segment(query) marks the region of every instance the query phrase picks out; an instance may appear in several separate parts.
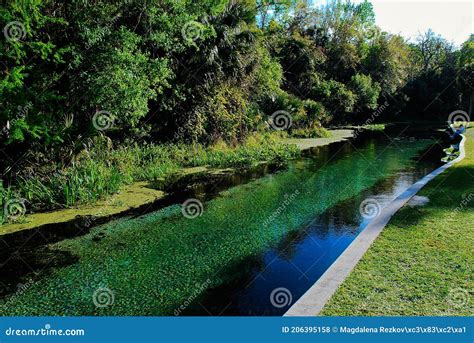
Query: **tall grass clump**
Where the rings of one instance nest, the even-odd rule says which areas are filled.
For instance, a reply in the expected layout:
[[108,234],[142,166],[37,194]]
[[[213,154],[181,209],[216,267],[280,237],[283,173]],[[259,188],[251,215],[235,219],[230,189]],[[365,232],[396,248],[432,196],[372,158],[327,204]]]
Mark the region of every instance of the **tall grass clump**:
[[22,200],[16,191],[10,187],[4,187],[3,181],[0,179],[0,225],[8,221],[15,220],[16,215],[20,215],[24,208],[23,198]]
[[17,185],[20,194],[32,205],[34,209],[48,209],[64,207],[70,207],[79,204],[92,203],[110,194],[116,193],[123,184],[132,181],[131,177],[120,170],[117,165],[112,164],[110,158],[110,152],[104,151],[100,146],[89,150],[84,150],[73,160],[69,166],[59,169],[52,173],[39,174],[32,177],[19,177]]
[[53,173],[50,166],[32,176],[24,177],[18,177],[16,182],[13,186],[15,192],[30,204],[30,209],[37,210],[47,210],[93,203],[109,195],[119,192],[121,187],[134,182],[164,180],[169,176],[184,168],[202,166],[217,168],[235,167],[239,168],[252,165],[262,161],[281,163],[297,156],[299,151],[295,146],[282,143],[282,134],[252,134],[243,142],[234,145],[219,141],[212,146],[176,144],[137,144],[125,147],[112,148],[110,140],[103,137],[95,140],[77,154],[67,166],[58,166]]

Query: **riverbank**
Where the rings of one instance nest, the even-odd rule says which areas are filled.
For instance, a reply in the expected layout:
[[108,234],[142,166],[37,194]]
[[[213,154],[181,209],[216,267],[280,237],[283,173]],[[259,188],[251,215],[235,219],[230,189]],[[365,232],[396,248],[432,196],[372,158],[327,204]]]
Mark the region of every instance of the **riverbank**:
[[[391,196],[400,187],[426,173],[426,166],[414,162],[434,142],[429,140],[411,140],[407,137],[399,140],[396,147],[381,135],[374,137],[367,135],[348,144],[343,142],[324,147],[293,161],[284,170],[267,175],[251,171],[243,177],[239,173],[230,175],[221,182],[212,184],[202,192],[201,186],[187,194],[173,194],[173,202],[147,214],[123,218],[76,233],[73,226],[68,237],[56,237],[65,231],[64,226],[34,234],[24,230],[11,245],[27,242],[7,255],[0,282],[7,285],[3,306],[0,298],[0,312],[10,315],[202,315],[212,314],[241,315],[281,315],[287,308],[273,306],[269,295],[276,286],[290,289],[294,300],[300,296],[351,241],[358,231],[359,203],[370,194]],[[200,200],[202,205],[193,217],[183,215],[181,204],[190,197]],[[113,306],[94,307],[93,295],[103,290],[114,297]],[[19,282],[29,287],[20,294],[14,290]],[[44,244],[43,236],[53,239]],[[301,271],[306,272],[307,278],[301,277]]]
[[474,241],[474,232],[471,227],[474,219],[474,131],[472,127],[466,131],[466,158],[432,180],[418,195],[429,198],[429,203],[423,206],[405,206],[394,216],[349,276],[326,305],[321,314],[328,316],[373,316],[420,315],[430,316],[451,315],[472,315],[474,298],[472,292],[474,282],[473,275],[474,255],[472,248]]
[[344,141],[354,136],[354,130],[350,129],[338,129],[336,130],[327,130],[331,133],[329,137],[317,138],[289,138],[285,140],[285,143],[290,144],[295,144],[299,149],[304,150],[316,147],[323,146],[333,143],[337,142]]
[[[248,168],[263,163],[284,163],[300,155],[300,151],[317,146],[322,146],[348,139],[352,136],[352,130],[330,130],[331,136],[327,138],[291,139],[274,136],[251,138],[245,145],[232,149],[228,147],[215,147],[208,152],[200,150],[186,156],[180,156],[181,149],[176,149],[166,157],[164,165],[152,166],[161,163],[160,156],[155,160],[148,161],[149,165],[140,166],[140,175],[129,175],[123,178],[124,170],[130,174],[138,174],[130,169],[137,166],[120,166],[119,171],[123,180],[121,184],[117,185],[117,189],[104,190],[104,194],[96,201],[90,200],[83,204],[79,203],[69,207],[46,212],[31,213],[16,219],[14,222],[0,226],[0,235],[7,234],[48,225],[76,222],[81,226],[85,225],[89,227],[108,218],[112,219],[150,205],[166,196],[166,188],[172,183],[178,183],[182,180],[203,179],[221,173],[231,173],[240,168]],[[83,185],[83,193],[95,185]],[[173,155],[173,163],[169,162],[169,155]],[[125,184],[126,180],[133,180],[129,184]],[[64,177],[61,173],[58,178]]]

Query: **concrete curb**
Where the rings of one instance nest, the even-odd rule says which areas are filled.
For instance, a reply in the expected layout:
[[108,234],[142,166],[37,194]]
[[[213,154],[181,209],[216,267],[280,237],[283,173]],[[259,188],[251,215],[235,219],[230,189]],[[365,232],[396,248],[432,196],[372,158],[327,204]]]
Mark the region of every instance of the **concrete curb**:
[[385,207],[384,207],[379,215],[370,221],[366,227],[316,282],[314,285],[303,294],[283,316],[314,316],[319,314],[325,305],[351,272],[377,237],[382,231],[393,215],[413,197],[422,188],[430,181],[456,163],[464,159],[465,155],[464,143],[466,139],[464,135],[460,144],[460,156],[454,160],[443,165],[427,175],[411,186]]

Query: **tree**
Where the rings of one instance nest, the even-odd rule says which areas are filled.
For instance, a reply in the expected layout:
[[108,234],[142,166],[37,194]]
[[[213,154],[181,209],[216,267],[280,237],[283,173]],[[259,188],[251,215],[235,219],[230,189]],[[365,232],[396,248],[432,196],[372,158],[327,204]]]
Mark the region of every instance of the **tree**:
[[361,110],[376,109],[378,104],[378,100],[381,88],[377,82],[373,82],[370,76],[362,74],[357,74],[352,77],[350,82],[349,87],[356,96],[357,97],[356,106]]
[[372,80],[376,82],[380,85],[382,94],[389,98],[405,85],[408,79],[410,68],[409,49],[403,38],[397,35],[393,35],[386,33],[382,33],[376,37],[370,46],[367,54],[363,61],[363,68],[366,73],[371,76]]
[[369,2],[365,1],[357,5],[348,1],[334,0],[322,7],[318,14],[318,22],[325,32],[329,33],[329,41],[327,47],[327,54],[328,58],[327,69],[328,74],[339,82],[349,82],[350,79],[360,67],[362,57],[359,45],[363,42],[365,33],[374,26],[374,14],[372,6]]
[[461,97],[459,107],[468,109],[468,113],[471,119],[472,117],[472,108],[474,100],[474,36],[472,33],[470,37],[466,42],[465,41],[462,45],[461,49],[459,53],[459,57],[457,66],[458,74],[457,84],[460,90]]
[[446,60],[447,56],[452,52],[453,48],[446,40],[439,35],[435,34],[430,28],[429,30],[422,34],[417,37],[417,43],[416,47],[422,67],[422,72],[425,73],[428,71],[434,71],[434,72],[440,68]]
[[0,58],[2,62],[0,74],[0,121],[3,131],[4,142],[10,144],[43,139],[46,143],[60,140],[59,134],[62,128],[58,128],[57,122],[61,120],[63,113],[61,102],[64,95],[52,86],[61,76],[61,71],[64,67],[64,55],[68,50],[59,46],[50,39],[46,30],[52,26],[64,29],[65,21],[60,18],[55,18],[46,13],[44,6],[40,1],[29,0],[27,1],[12,1],[0,8],[0,24],[4,31],[0,41]]
[[288,13],[292,5],[292,0],[257,0],[256,2],[257,20],[259,27],[263,28],[267,27],[271,20],[276,20],[281,19],[284,15]]

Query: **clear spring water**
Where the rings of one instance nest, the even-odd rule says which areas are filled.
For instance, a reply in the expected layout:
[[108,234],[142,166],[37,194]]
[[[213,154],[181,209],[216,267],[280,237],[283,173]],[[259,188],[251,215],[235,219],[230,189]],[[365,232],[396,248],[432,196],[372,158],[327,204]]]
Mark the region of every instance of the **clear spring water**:
[[[381,206],[395,197],[418,179],[433,169],[434,163],[426,159],[425,151],[433,142],[429,140],[368,138],[349,143],[342,143],[316,149],[305,157],[292,162],[286,169],[262,176],[262,172],[251,172],[216,180],[183,196],[176,195],[176,201],[181,202],[190,196],[201,198],[204,204],[202,215],[192,219],[183,217],[179,203],[142,216],[117,220],[95,228],[81,237],[65,239],[46,247],[50,255],[71,256],[70,262],[38,270],[23,278],[21,290],[6,296],[0,301],[0,312],[7,315],[281,315],[316,281],[364,227],[367,221],[359,214],[359,205],[365,198],[375,198]],[[292,298],[282,306],[271,299],[272,290],[286,288]]]

